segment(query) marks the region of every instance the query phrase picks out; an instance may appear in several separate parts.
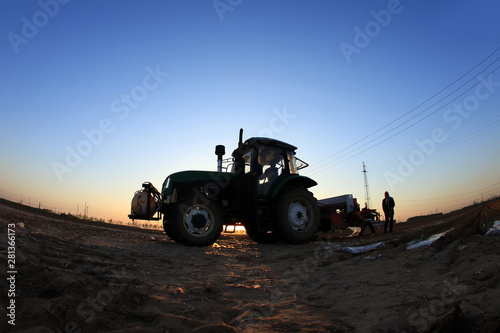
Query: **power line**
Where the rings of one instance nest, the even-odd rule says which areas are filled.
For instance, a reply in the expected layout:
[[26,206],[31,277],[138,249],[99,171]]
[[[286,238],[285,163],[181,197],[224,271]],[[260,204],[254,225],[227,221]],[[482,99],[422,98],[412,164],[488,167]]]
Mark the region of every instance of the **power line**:
[[471,140],[488,132],[500,126],[500,118],[494,121],[481,124],[481,127],[469,130],[456,137],[449,139],[435,152],[439,152]]
[[[466,85],[466,84],[475,79],[475,77],[469,80],[451,93],[441,99],[437,102],[432,105],[411,118],[402,123],[388,131],[378,136],[370,142],[364,144],[347,153],[342,155],[334,160],[324,164],[323,166],[319,166],[314,169],[311,174],[316,174],[325,170],[331,167],[330,164],[366,146],[374,141],[379,139],[387,135],[403,125],[414,119],[442,101]],[[414,126],[419,123],[441,110],[452,102],[456,100],[475,87],[482,82],[478,82],[460,94],[444,104],[440,107],[429,114],[406,127],[392,135],[353,155],[333,165],[337,165],[341,163],[373,148],[376,146],[381,144]],[[478,75],[482,73],[488,68],[494,63],[500,59],[500,57],[487,67],[487,68],[482,70]],[[492,74],[498,70],[500,66],[498,66],[488,74],[488,76]],[[335,155],[335,154],[327,158],[322,160],[323,161]],[[370,136],[375,133],[381,130],[377,130],[377,131],[371,134]],[[347,150],[346,148],[341,151]],[[355,144],[348,146],[350,147]],[[363,140],[357,141],[359,142]]]
[[[324,167],[350,154],[354,151],[358,150],[388,134],[426,112],[452,95],[476,78],[500,59],[500,57],[497,58],[473,77],[447,95],[414,116],[406,120],[402,123],[378,136],[370,141],[362,145],[347,153],[340,156],[332,161],[320,165],[321,163],[362,142],[405,117],[433,99],[454,85],[484,63],[496,53],[500,48],[500,46],[480,62],[464,74],[441,90],[412,109],[394,120],[368,135],[333,154],[323,159],[316,163],[316,167],[312,168],[313,174],[321,172],[325,170]],[[363,152],[374,147],[379,144],[384,142],[398,134],[417,124],[432,115],[463,95],[468,91],[479,84],[481,82],[478,82],[461,94],[447,102],[442,106],[430,114],[400,131],[394,135],[362,151]],[[487,75],[490,75],[499,69],[499,66]],[[346,160],[360,154],[359,153],[346,159]]]
[[426,197],[426,199],[412,200],[397,200],[402,203],[409,202],[430,202],[440,204],[444,203],[439,201],[441,200],[447,200],[443,202],[452,202],[449,200],[458,200],[455,198],[462,197],[466,197],[468,198],[476,196],[481,193],[486,192],[500,192],[500,182],[484,187],[471,191],[463,193],[451,195],[435,197]]
[[[466,76],[482,64],[500,49],[500,46],[475,66],[457,79],[435,94],[420,104],[404,114],[382,127],[361,139],[350,145],[346,147],[338,152],[327,157],[319,162],[320,163],[325,160],[353,146],[363,141],[384,129],[411,113],[431,100],[446,90]],[[487,67],[489,67],[499,59],[498,57],[494,62]],[[472,79],[471,79],[465,83],[469,83]]]
[[[89,209],[89,206],[87,202],[81,208],[79,204],[69,206],[61,204],[59,205],[54,205],[54,202],[49,202],[49,204],[44,204],[43,201],[36,200],[32,197],[22,196],[4,190],[0,190],[0,197],[7,200],[25,205],[30,207],[49,210],[57,214],[62,213],[66,213],[73,214],[77,216],[81,216],[84,218],[97,218],[89,216],[89,212],[99,216],[103,219],[106,218],[108,219],[113,218],[114,221],[115,215],[107,212],[97,211],[93,209]],[[78,212],[81,210],[82,212]]]
[[[461,131],[455,136],[451,137],[444,142],[440,144],[434,153],[437,153],[457,145],[464,142],[469,141],[490,131],[500,126],[500,115],[496,116],[481,123],[465,131]],[[385,170],[399,161],[395,158],[390,160],[384,159],[382,163],[376,164],[375,163],[375,167],[371,167],[372,172],[376,172],[381,170]],[[414,143],[409,143],[395,150],[408,149],[415,144]],[[493,106],[497,107],[498,105]]]

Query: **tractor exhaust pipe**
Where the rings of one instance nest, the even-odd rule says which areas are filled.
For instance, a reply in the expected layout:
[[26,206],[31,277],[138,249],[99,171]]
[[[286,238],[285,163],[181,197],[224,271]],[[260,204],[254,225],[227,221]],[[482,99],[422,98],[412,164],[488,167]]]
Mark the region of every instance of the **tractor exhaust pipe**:
[[217,156],[217,172],[222,172],[222,162],[223,156],[225,153],[225,146],[223,145],[217,145],[215,148],[215,153]]

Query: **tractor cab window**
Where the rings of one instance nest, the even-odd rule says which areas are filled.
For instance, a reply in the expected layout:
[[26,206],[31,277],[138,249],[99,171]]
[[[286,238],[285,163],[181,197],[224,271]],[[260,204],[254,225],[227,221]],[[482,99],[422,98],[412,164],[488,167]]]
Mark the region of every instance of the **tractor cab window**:
[[258,166],[260,170],[258,180],[258,195],[265,195],[269,189],[272,183],[284,172],[285,166],[285,162],[283,156],[282,151],[278,149],[268,148],[264,148],[259,150]]
[[290,173],[293,174],[298,174],[298,170],[296,161],[295,157],[292,152],[288,151],[287,153],[287,157],[288,157]]
[[294,153],[288,150],[287,155],[289,163],[289,169],[291,174],[298,174],[300,170],[307,167],[308,165],[307,163],[296,157]]
[[245,166],[245,174],[247,174],[251,172],[252,154],[252,149],[245,154],[244,153],[243,158]]

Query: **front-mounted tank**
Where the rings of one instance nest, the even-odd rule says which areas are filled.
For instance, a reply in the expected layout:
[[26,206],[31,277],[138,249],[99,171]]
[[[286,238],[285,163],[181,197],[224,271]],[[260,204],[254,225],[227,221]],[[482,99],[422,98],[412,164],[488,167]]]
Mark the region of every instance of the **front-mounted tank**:
[[137,219],[142,220],[161,220],[161,215],[162,197],[159,191],[149,182],[142,183],[142,189],[135,192],[134,196],[131,203],[131,213],[128,217],[133,220]]

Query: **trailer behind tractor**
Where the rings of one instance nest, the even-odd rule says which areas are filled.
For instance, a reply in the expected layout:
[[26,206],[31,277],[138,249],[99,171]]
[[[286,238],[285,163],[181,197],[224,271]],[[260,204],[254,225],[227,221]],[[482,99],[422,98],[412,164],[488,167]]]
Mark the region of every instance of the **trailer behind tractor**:
[[320,231],[344,230],[348,228],[361,228],[361,234],[366,227],[370,228],[372,233],[375,233],[375,227],[380,227],[380,214],[374,209],[370,209],[367,207],[360,209],[360,205],[357,203],[357,199],[351,194],[348,194],[324,199],[318,201],[321,218]]

